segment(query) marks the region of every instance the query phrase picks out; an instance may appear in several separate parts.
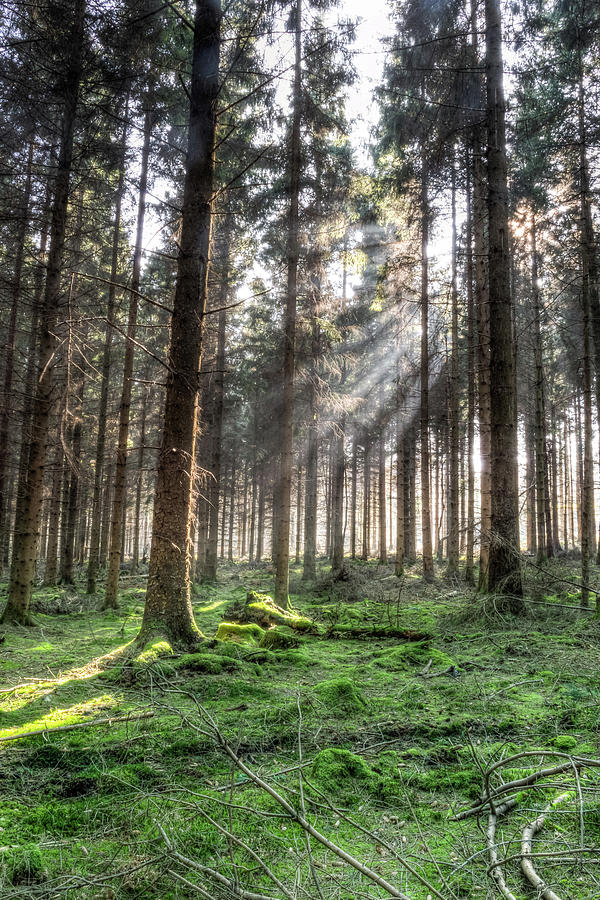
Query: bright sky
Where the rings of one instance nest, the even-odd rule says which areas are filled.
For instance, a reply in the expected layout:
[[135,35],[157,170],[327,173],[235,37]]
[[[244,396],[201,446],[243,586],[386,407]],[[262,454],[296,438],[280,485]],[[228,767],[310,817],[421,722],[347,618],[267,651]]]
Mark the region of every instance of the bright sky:
[[[388,17],[389,0],[341,0],[338,6],[332,8],[327,21],[332,27],[339,19],[357,22],[356,39],[350,47],[357,72],[357,79],[349,89],[346,109],[351,139],[356,152],[356,161],[360,167],[370,167],[369,141],[371,131],[378,121],[378,110],[373,98],[373,90],[381,82],[385,57],[381,39],[392,34],[393,26]],[[266,59],[275,70],[285,68],[293,60],[293,42],[290,34],[281,37],[266,54]],[[149,205],[146,215],[146,226],[144,230],[144,246],[148,251],[162,247],[163,233],[159,219]],[[289,96],[291,73],[286,72],[281,81],[278,99],[282,106],[286,105]],[[154,194],[160,196],[166,192],[167,185],[157,178],[152,189]],[[135,215],[135,198],[128,213],[133,221]],[[129,136],[135,143],[136,134]],[[311,16],[307,11],[306,18]]]
[[355,42],[352,47],[358,77],[356,83],[351,87],[347,104],[347,116],[352,129],[352,136],[356,149],[359,164],[364,165],[369,163],[368,147],[370,131],[378,121],[378,110],[372,95],[376,86],[381,82],[385,57],[384,49],[381,43],[381,38],[392,34],[393,26],[389,18],[389,0],[343,0],[337,11],[347,18],[359,21]]

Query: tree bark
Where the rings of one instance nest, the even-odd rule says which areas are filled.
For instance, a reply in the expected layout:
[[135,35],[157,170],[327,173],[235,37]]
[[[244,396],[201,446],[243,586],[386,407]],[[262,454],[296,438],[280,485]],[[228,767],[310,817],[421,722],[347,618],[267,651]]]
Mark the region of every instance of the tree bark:
[[449,397],[449,455],[448,478],[448,530],[447,553],[447,575],[453,577],[458,573],[460,532],[459,525],[459,361],[458,334],[458,258],[456,208],[456,170],[453,156],[452,161],[451,197],[452,217],[452,287],[451,338],[452,344],[450,366]]
[[467,301],[467,357],[468,376],[467,399],[467,436],[466,440],[467,490],[466,535],[465,581],[470,585],[474,583],[475,500],[474,440],[476,401],[476,344],[475,321],[473,247],[472,194],[472,156],[467,147],[465,156],[466,166],[466,279]]
[[221,277],[218,299],[218,309],[217,341],[214,376],[211,381],[212,387],[212,396],[206,410],[201,410],[200,414],[207,432],[207,441],[209,452],[209,473],[206,487],[208,504],[208,533],[203,577],[209,581],[216,581],[219,509],[220,497],[225,504],[225,495],[221,488],[221,462],[224,406],[224,381],[226,334],[226,307],[229,288],[230,221],[225,217],[223,240],[214,243],[220,249]]
[[9,511],[9,493],[6,489],[8,470],[8,442],[10,409],[13,398],[12,391],[17,320],[21,302],[22,276],[29,217],[32,176],[34,141],[32,136],[29,143],[25,183],[19,215],[15,245],[15,257],[11,291],[11,304],[6,341],[6,353],[4,366],[3,401],[0,410],[0,574],[3,568],[4,558],[3,548],[5,541],[5,531],[10,520]]
[[55,186],[45,292],[40,331],[39,375],[36,387],[32,425],[32,438],[29,454],[29,469],[17,550],[12,559],[8,600],[1,621],[15,621],[22,625],[31,624],[29,611],[38,549],[46,450],[50,415],[54,399],[54,384],[58,341],[56,330],[61,299],[61,273],[63,260],[74,136],[83,54],[85,0],[75,0],[69,44],[69,56],[63,84],[63,109],[60,147]]
[[432,580],[434,575],[432,539],[430,491],[429,411],[429,361],[428,308],[429,304],[428,261],[427,257],[429,228],[429,212],[427,163],[423,151],[422,158],[420,209],[421,221],[421,338],[420,365],[420,440],[421,462],[421,499],[422,533],[423,577],[427,580]]
[[516,490],[517,440],[514,418],[515,376],[512,346],[512,324],[509,255],[508,203],[501,23],[500,0],[485,0],[486,26],[488,216],[489,239],[488,272],[489,284],[490,338],[491,426],[491,532],[488,577],[488,591],[507,595],[506,608],[515,613],[521,609],[522,582],[518,549],[518,512]]
[[98,427],[95,458],[91,521],[90,548],[88,563],[87,594],[94,594],[96,590],[96,583],[100,557],[101,521],[102,515],[102,483],[105,473],[105,456],[109,386],[114,317],[117,283],[122,203],[124,191],[126,140],[127,136],[128,102],[125,103],[125,121],[121,137],[121,154],[119,159],[114,218],[110,279],[106,316],[107,320],[102,359],[100,399],[98,414]]
[[140,552],[140,529],[141,525],[140,520],[142,493],[144,478],[144,459],[146,435],[146,423],[148,392],[148,385],[142,386],[142,392],[139,433],[138,442],[139,440],[136,479],[136,487],[134,521],[134,528],[132,558],[131,573],[136,574],[139,568]]
[[279,473],[279,488],[277,493],[278,521],[275,569],[274,599],[277,604],[285,608],[289,605],[289,544],[291,489],[293,458],[293,418],[297,281],[299,250],[300,139],[301,103],[302,15],[301,0],[296,0],[295,53],[290,152],[290,201],[288,223],[287,272],[287,291],[284,332],[283,391],[282,401],[280,466]]
[[534,212],[531,221],[531,274],[533,313],[534,361],[535,365],[535,485],[536,507],[537,564],[542,562],[550,555],[546,535],[546,519],[545,500],[547,493],[546,422],[543,353],[541,330],[539,282],[537,245],[537,224]]
[[123,374],[114,480],[109,554],[105,596],[100,606],[101,610],[118,609],[118,589],[123,537],[123,519],[126,502],[126,488],[127,450],[129,430],[133,372],[143,245],[143,234],[146,206],[146,195],[152,119],[150,109],[146,109],[144,121],[144,132],[138,200],[136,235],[131,283]]
[[153,632],[163,633],[175,644],[193,644],[201,637],[194,620],[190,596],[190,528],[196,429],[198,384],[207,283],[213,185],[216,102],[219,88],[219,58],[221,12],[219,0],[197,0],[194,29],[189,129],[180,244],[172,324],[162,444],[159,457],[148,584],[143,622],[138,640],[144,643]]
[[379,458],[378,481],[379,543],[379,561],[382,565],[387,563],[387,536],[386,513],[386,460],[385,435],[383,431],[379,438]]
[[345,417],[341,418],[337,432],[334,436],[333,449],[332,520],[332,572],[336,574],[342,571],[344,556],[344,492],[346,461],[345,456]]

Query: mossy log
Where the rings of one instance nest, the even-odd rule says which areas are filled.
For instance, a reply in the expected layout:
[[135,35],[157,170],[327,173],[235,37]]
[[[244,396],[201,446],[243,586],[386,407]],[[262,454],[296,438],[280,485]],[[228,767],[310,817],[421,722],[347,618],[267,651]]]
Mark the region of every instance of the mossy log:
[[226,619],[242,624],[254,624],[266,629],[276,626],[286,626],[298,632],[309,631],[313,626],[312,620],[300,615],[291,610],[286,610],[276,605],[271,597],[254,591],[249,591],[245,601],[238,602],[228,608],[226,615]]
[[327,630],[324,636],[331,639],[342,638],[369,639],[398,639],[408,641],[417,641],[430,640],[432,636],[430,633],[416,631],[411,629],[402,629],[384,626],[365,626],[343,625],[336,625]]

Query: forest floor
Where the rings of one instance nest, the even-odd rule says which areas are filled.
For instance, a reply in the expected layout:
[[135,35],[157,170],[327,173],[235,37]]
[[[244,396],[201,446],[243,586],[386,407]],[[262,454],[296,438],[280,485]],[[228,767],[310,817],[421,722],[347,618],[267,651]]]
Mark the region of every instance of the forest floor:
[[[480,798],[488,768],[498,763],[490,785],[530,776],[533,783],[516,792],[514,808],[499,816],[495,842],[510,895],[520,900],[542,895],[523,876],[519,862],[523,829],[553,802],[533,843],[535,869],[561,900],[600,898],[600,769],[577,762],[577,757],[600,758],[600,622],[591,613],[577,611],[577,590],[558,579],[576,580],[576,564],[564,561],[530,577],[525,615],[505,618],[491,604],[469,595],[462,582],[425,584],[414,570],[399,583],[390,568],[372,563],[351,565],[346,580],[333,585],[326,568],[308,589],[292,570],[292,606],[319,626],[290,640],[288,649],[264,649],[253,643],[207,641],[196,654],[176,655],[163,643],[132,659],[127,647],[141,626],[144,578],[125,578],[119,612],[100,615],[81,589],[44,588],[35,592],[35,628],[6,629],[0,645],[0,897],[129,898],[358,898],[395,896],[372,879],[384,879],[410,900],[497,897],[486,840],[488,815],[455,818]],[[230,564],[221,572],[218,584],[194,588],[194,613],[204,635],[213,636],[231,604],[245,598],[247,590],[270,591],[270,570]],[[310,838],[268,788],[279,796],[343,853],[326,849],[315,835]],[[538,770],[562,765],[567,770],[535,781]],[[371,875],[350,865],[342,854],[351,854]],[[406,633],[405,638],[385,636],[379,626]],[[228,747],[253,774],[231,763]],[[78,722],[87,727],[52,732]],[[41,728],[48,733],[22,737]],[[532,756],[507,759],[532,750]]]

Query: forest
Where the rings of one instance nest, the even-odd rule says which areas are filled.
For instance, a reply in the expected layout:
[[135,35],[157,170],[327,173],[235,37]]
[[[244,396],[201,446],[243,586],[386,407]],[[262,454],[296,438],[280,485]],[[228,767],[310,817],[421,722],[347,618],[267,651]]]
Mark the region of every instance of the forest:
[[600,894],[600,8],[590,0],[145,0],[2,0],[0,22],[0,897],[99,900],[369,900],[596,900]]

